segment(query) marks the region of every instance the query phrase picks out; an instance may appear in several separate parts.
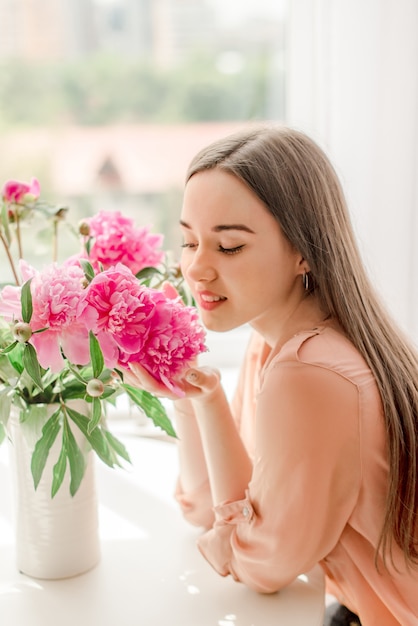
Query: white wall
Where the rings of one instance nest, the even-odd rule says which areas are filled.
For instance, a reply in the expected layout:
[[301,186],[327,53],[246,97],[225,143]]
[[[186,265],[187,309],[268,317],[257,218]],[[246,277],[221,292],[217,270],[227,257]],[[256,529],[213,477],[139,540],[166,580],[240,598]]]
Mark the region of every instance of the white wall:
[[418,340],[418,0],[289,0],[288,41],[288,58],[287,123],[307,132],[322,145],[330,156],[343,182],[362,252],[373,279],[395,317],[414,338]]

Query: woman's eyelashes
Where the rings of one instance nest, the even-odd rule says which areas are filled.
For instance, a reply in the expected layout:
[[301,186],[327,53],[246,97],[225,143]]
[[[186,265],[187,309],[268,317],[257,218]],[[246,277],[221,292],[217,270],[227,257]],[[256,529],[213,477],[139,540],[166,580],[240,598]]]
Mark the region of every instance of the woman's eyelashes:
[[222,253],[231,255],[239,253],[244,247],[244,245],[241,245],[230,248],[226,248],[219,244],[218,249]]
[[[220,244],[218,244],[218,246],[217,250],[222,253],[224,254],[231,255],[239,253],[244,247],[244,244],[236,246],[229,248],[225,247]],[[195,249],[199,246],[198,245],[197,243],[190,243],[186,242],[181,245],[182,248],[187,249]]]
[[198,244],[190,243],[183,243],[181,246],[181,248],[187,248],[192,249],[198,246],[196,245]]

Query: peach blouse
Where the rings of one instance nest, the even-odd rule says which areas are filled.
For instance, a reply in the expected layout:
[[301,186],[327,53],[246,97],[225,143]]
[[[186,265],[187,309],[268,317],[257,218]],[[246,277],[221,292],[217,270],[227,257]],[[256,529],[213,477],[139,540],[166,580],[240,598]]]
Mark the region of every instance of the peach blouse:
[[233,406],[233,411],[241,436],[254,462],[252,478],[243,500],[223,503],[213,508],[208,484],[194,493],[182,493],[180,485],[177,496],[186,517],[192,522],[209,528],[200,538],[198,544],[203,555],[221,575],[229,575],[260,592],[275,592],[319,562],[326,574],[328,590],[359,616],[364,626],[418,626],[418,571],[406,569],[401,551],[394,546],[394,567],[388,562],[389,571],[380,563],[379,572],[375,566],[375,552],[382,523],[388,480],[388,468],[381,400],[372,373],[354,346],[339,331],[327,326],[296,334],[284,346],[270,352],[260,336],[253,334],[243,365]]

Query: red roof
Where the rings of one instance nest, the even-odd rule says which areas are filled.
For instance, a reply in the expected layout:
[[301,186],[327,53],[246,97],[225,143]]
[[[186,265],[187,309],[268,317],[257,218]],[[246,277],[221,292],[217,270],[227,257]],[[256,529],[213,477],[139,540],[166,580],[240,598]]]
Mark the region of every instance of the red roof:
[[[28,168],[33,161],[45,163],[52,189],[66,195],[88,195],[106,186],[106,174],[124,193],[133,194],[158,192],[175,187],[182,187],[186,170],[191,158],[204,146],[215,140],[250,124],[245,122],[225,122],[176,125],[120,125],[100,127],[68,127],[22,131],[5,134],[0,138],[0,147],[2,154],[7,156],[9,171],[14,161],[22,171],[22,162]],[[32,176],[34,172],[26,172],[26,178]],[[17,174],[10,172],[8,176],[16,178]]]

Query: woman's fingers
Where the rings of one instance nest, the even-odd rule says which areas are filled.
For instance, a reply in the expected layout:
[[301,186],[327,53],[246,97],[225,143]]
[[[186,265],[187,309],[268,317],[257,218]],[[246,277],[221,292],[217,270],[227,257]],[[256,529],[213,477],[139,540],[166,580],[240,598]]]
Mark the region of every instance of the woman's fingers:
[[133,386],[138,387],[151,393],[154,395],[163,397],[174,398],[179,397],[169,391],[170,390],[163,384],[153,378],[147,371],[147,370],[137,363],[129,363],[129,369],[124,371],[124,381]]
[[219,370],[214,368],[205,366],[206,367],[195,368],[189,369],[185,375],[185,380],[191,385],[200,389],[205,393],[210,393],[219,385],[221,376]]
[[217,369],[209,367],[191,368],[186,371],[182,381],[177,381],[175,386],[172,391],[163,384],[157,381],[140,365],[136,363],[130,363],[128,368],[124,373],[124,381],[131,385],[145,390],[156,396],[177,400],[184,395],[191,398],[199,396],[204,396],[208,395],[218,387],[220,383],[220,373]]

